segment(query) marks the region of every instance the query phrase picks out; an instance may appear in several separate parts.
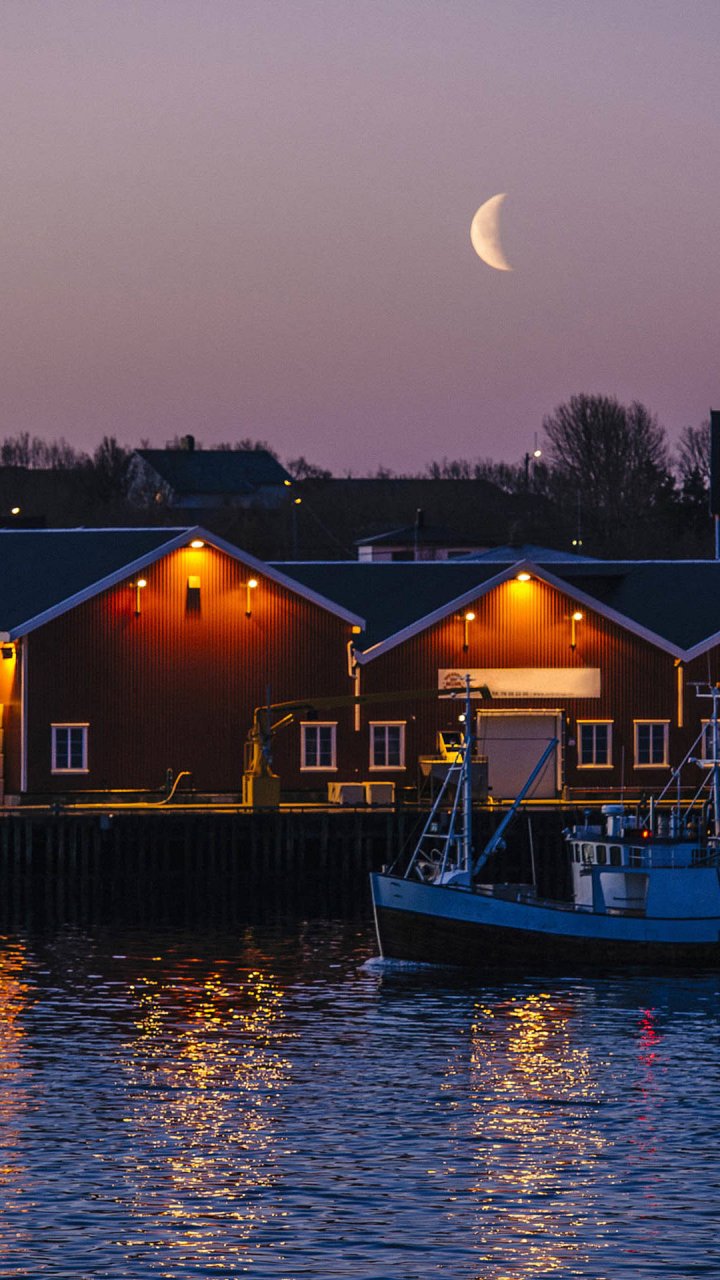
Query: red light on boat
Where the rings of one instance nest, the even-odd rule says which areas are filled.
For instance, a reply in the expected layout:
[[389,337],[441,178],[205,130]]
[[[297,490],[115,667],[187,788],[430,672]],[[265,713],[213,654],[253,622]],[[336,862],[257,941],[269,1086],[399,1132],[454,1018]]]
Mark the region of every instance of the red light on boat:
[[642,832],[642,838],[644,839],[648,839],[651,835],[651,831],[648,829],[643,829]]

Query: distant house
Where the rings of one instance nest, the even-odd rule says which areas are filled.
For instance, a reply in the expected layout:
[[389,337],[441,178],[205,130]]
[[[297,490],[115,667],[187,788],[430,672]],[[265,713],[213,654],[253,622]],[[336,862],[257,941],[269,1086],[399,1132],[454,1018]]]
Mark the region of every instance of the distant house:
[[260,449],[240,450],[196,450],[193,436],[185,436],[181,448],[136,450],[137,480],[145,488],[156,487],[156,499],[177,510],[211,510],[226,507],[275,507],[282,502],[293,482],[290,475],[269,451]]
[[418,509],[414,523],[385,533],[359,539],[355,543],[358,550],[358,560],[365,562],[436,560],[447,560],[487,551],[487,543],[478,538],[462,534],[441,525],[427,525],[422,508]]

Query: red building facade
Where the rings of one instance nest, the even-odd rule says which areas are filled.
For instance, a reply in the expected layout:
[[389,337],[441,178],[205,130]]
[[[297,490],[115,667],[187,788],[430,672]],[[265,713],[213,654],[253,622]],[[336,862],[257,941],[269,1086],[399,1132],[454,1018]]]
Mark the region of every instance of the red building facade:
[[[87,591],[79,603],[62,602],[41,625],[15,627],[4,648],[11,654],[0,669],[4,732],[4,788],[6,797],[161,792],[168,780],[183,772],[198,793],[241,793],[245,742],[257,704],[281,702],[316,689],[321,674],[323,692],[348,694],[347,649],[359,620],[216,539],[192,530],[173,539],[170,548],[140,564],[104,589]],[[278,739],[286,786],[301,784],[296,754]],[[48,555],[61,536],[48,533]]]
[[[402,626],[381,626],[393,603],[387,584],[402,585],[402,572],[382,577],[383,566],[359,566],[376,592],[374,630],[366,632],[362,594],[351,572],[340,604],[330,597],[339,582],[316,565],[295,579],[198,529],[161,531],[56,531],[2,534],[0,701],[3,707],[2,776],[6,801],[160,795],[178,778],[198,795],[240,798],[247,740],[256,707],[275,704],[272,764],[287,800],[339,799],[338,784],[346,784],[352,800],[388,798],[376,784],[391,784],[395,795],[417,796],[459,730],[460,705],[447,696],[468,675],[493,696],[473,699],[478,750],[488,761],[490,787],[496,800],[514,795],[550,737],[558,743],[534,794],[539,797],[596,798],[657,792],[696,738],[710,709],[696,695],[693,683],[720,680],[712,585],[720,586],[719,565],[694,570],[707,585],[707,613],[687,635],[651,627],[599,597],[606,581],[598,568],[596,597],[588,585],[565,582],[544,567],[526,563],[464,575],[474,585],[457,595],[458,574],[439,565],[432,610],[409,593]],[[649,595],[644,612],[663,612]]]

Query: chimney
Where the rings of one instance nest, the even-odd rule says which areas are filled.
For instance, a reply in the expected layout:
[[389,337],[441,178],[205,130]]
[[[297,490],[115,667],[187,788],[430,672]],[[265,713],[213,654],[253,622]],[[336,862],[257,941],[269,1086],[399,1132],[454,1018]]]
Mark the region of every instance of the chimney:
[[188,452],[193,452],[195,448],[195,437],[190,434],[181,437],[180,443],[181,449]]

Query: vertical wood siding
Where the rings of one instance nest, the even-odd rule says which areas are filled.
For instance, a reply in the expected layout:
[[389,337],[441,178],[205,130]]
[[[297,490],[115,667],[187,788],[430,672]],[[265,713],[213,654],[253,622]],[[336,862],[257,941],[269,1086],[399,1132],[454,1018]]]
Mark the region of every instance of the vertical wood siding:
[[[347,645],[352,633],[349,624],[260,575],[249,620],[245,615],[247,571],[241,564],[211,547],[179,550],[146,570],[140,617],[134,615],[135,593],[129,582],[116,587],[29,636],[28,791],[61,794],[90,790],[160,790],[167,771],[190,770],[194,787],[201,792],[239,792],[241,784],[244,745],[255,705],[314,696],[347,697],[354,689],[347,673]],[[434,691],[439,668],[592,667],[602,672],[599,699],[532,699],[493,702],[493,709],[560,709],[563,714],[563,780],[571,791],[625,787],[655,789],[667,779],[668,769],[634,770],[634,719],[670,720],[670,760],[678,763],[695,736],[708,707],[697,701],[690,682],[720,679],[718,651],[691,663],[685,673],[684,728],[677,725],[677,675],[673,657],[585,607],[572,650],[570,617],[577,604],[571,597],[535,579],[526,585],[511,580],[468,606],[477,616],[468,627],[468,649],[465,653],[463,616],[452,616],[361,668],[362,692]],[[392,779],[400,790],[418,785],[418,755],[435,753],[438,729],[457,727],[458,705],[432,697],[409,697],[389,700],[363,707],[356,733],[352,705],[320,710],[317,718],[337,722],[338,771],[300,773],[300,724],[295,723],[278,731],[274,760],[285,791],[324,794],[330,779]],[[50,724],[87,721],[90,726],[88,775],[50,774]],[[613,769],[578,770],[575,742],[578,719],[613,721]],[[369,772],[370,721],[406,721],[406,769]],[[19,689],[8,671],[6,791],[19,791]],[[188,577],[201,578],[199,608],[188,598]]]
[[[674,657],[583,606],[583,618],[576,626],[576,648],[571,648],[571,614],[579,606],[572,598],[537,579],[525,584],[512,580],[463,608],[475,612],[476,620],[468,625],[468,650],[463,649],[465,629],[461,614],[448,618],[363,667],[363,686],[366,692],[436,688],[439,669],[537,667],[600,668],[601,696],[597,699],[540,699],[494,700],[491,709],[562,709],[564,727],[563,758],[564,780],[568,787],[587,790],[622,786],[656,788],[668,778],[668,769],[634,769],[634,719],[669,719],[670,761],[677,764],[693,741],[708,707],[697,700],[690,681],[720,678],[717,651],[692,663],[685,672],[684,728],[677,727],[677,675]],[[457,727],[458,707],[450,702],[419,701],[408,708],[406,783],[415,785],[417,755],[436,751],[438,729]],[[608,770],[590,770],[577,768],[577,720],[613,720],[613,768]],[[373,705],[372,718],[398,718],[398,704]]]
[[[30,792],[66,793],[74,790],[159,789],[167,771],[190,770],[194,787],[203,792],[241,790],[243,748],[255,706],[311,694],[348,694],[346,645],[352,629],[340,619],[208,546],[177,551],[143,572],[148,584],[141,592],[141,615],[135,616],[135,591],[128,581],[39,629],[29,637],[30,661],[28,735]],[[50,727],[53,722],[89,722],[89,771],[87,775],[52,775],[50,768]],[[289,786],[299,783],[297,743],[278,737],[278,756]],[[252,613],[247,619],[245,581],[255,575],[260,583],[251,595]],[[201,578],[198,608],[188,594],[188,577]]]

